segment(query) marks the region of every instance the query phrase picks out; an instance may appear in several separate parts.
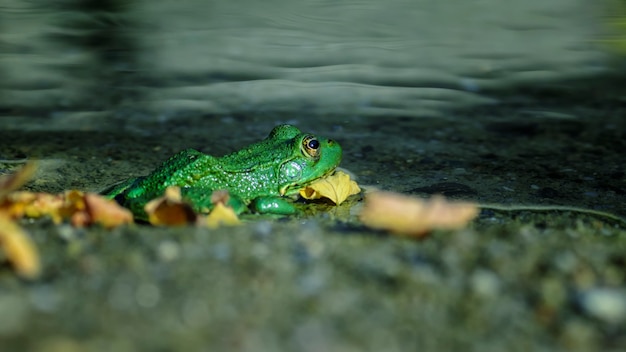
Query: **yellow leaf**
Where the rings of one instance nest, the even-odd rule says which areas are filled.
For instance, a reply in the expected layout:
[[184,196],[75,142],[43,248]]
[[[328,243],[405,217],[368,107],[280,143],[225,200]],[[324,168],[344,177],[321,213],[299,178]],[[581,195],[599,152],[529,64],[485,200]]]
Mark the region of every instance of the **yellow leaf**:
[[19,275],[25,278],[32,279],[36,278],[40,273],[41,269],[39,255],[35,245],[30,238],[18,225],[5,215],[0,214],[0,247],[4,249],[6,256]]
[[422,237],[432,230],[437,229],[458,229],[463,227],[478,214],[478,208],[476,204],[465,202],[451,202],[440,196],[435,196],[429,199],[422,199],[390,192],[379,192],[368,193],[365,198],[365,204],[360,216],[361,221],[366,225],[373,228],[387,230],[393,233],[403,234],[416,237]]
[[65,207],[65,201],[63,195],[57,195],[46,193],[34,193],[26,191],[20,191],[18,192],[13,192],[7,195],[0,205],[0,211],[13,218],[19,218],[24,217],[36,218],[44,216],[51,216],[55,223],[59,223],[62,219],[61,209]]
[[349,175],[341,171],[337,171],[332,175],[318,180],[306,187],[300,190],[300,194],[303,198],[311,200],[312,199],[327,198],[337,205],[339,205],[351,195],[358,194],[361,190],[356,182],[350,179]]
[[205,220],[208,227],[214,229],[222,225],[229,226],[239,225],[240,221],[232,208],[227,206],[220,202],[215,204],[215,206]]

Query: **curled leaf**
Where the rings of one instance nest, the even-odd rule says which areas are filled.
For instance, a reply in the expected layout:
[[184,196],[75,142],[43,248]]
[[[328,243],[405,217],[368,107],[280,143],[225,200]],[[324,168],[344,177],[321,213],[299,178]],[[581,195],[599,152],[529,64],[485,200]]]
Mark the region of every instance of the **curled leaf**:
[[11,219],[4,215],[0,214],[0,246],[4,251],[9,261],[15,269],[19,276],[29,279],[35,279],[40,273],[41,269],[39,255],[35,245],[27,234]]
[[160,226],[177,226],[190,224],[196,222],[197,216],[190,205],[182,200],[181,191],[179,187],[172,186],[167,188],[163,196],[152,200],[145,205],[144,209],[147,213],[150,224]]
[[314,199],[327,198],[337,205],[339,205],[351,195],[358,194],[361,190],[356,182],[350,179],[349,175],[341,171],[337,171],[332,175],[318,180],[306,187],[300,190],[300,195],[306,199]]
[[[71,218],[72,224],[76,226],[98,224],[106,228],[113,228],[125,224],[133,223],[133,214],[127,209],[122,207],[115,202],[97,194],[88,193],[83,196],[82,201],[84,205],[84,211],[75,213]],[[82,213],[86,215],[78,215]]]
[[360,216],[361,221],[366,225],[373,228],[387,230],[394,233],[417,237],[422,237],[434,229],[458,229],[463,227],[478,214],[478,208],[476,204],[465,202],[451,202],[440,196],[434,196],[429,199],[422,199],[389,192],[379,192],[368,193],[365,198],[365,204]]

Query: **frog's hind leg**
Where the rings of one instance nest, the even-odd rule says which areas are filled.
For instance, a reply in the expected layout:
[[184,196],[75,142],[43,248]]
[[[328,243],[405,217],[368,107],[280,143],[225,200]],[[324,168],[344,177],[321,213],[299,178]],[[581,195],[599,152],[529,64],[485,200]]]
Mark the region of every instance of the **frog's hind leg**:
[[111,185],[99,192],[99,194],[109,199],[113,199],[117,196],[125,193],[130,187],[136,183],[139,178],[131,178]]
[[116,184],[112,185],[100,192],[101,195],[107,198],[115,201],[121,206],[130,210],[136,220],[142,220],[147,221],[148,217],[144,209],[146,203],[159,195],[146,193],[144,189],[135,187],[146,177],[138,177],[126,180]]

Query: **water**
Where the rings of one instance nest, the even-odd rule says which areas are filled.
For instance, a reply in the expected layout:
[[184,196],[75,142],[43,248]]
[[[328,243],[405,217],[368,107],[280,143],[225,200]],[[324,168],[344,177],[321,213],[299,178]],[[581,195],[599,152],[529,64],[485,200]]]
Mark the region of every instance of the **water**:
[[213,115],[254,114],[269,115],[279,113],[322,117],[326,116],[443,117],[449,109],[468,107],[495,102],[484,91],[531,82],[539,83],[593,75],[606,69],[606,55],[594,43],[600,32],[601,4],[595,1],[569,0],[506,2],[493,0],[453,2],[431,0],[349,1],[312,0],[295,2],[280,0],[258,2],[248,0],[182,1],[71,1],[61,2],[5,0],[0,10],[0,28],[3,34],[0,55],[1,91],[0,106],[6,115],[47,117],[70,128],[96,122],[107,116],[155,119],[169,119],[184,113]]

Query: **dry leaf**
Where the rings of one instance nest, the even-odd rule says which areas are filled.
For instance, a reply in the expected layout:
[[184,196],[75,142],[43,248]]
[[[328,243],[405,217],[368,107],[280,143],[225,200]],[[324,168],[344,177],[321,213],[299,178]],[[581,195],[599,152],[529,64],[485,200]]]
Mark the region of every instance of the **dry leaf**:
[[0,212],[12,218],[19,218],[24,217],[27,211],[27,207],[36,199],[36,194],[31,192],[13,192],[0,201]]
[[59,210],[65,205],[64,195],[56,195],[45,193],[35,193],[23,191],[21,192],[14,192],[8,195],[0,205],[0,211],[13,218],[29,217],[36,218],[48,215],[52,217],[56,224],[63,220]]
[[184,225],[193,223],[197,220],[197,216],[190,205],[182,200],[180,188],[172,186],[166,189],[164,196],[154,199],[147,203],[144,208],[147,214],[150,224],[159,226]]
[[49,215],[51,215],[54,222],[59,223],[64,219],[71,219],[72,225],[79,227],[91,225],[91,217],[86,210],[85,195],[83,192],[76,190],[70,190],[63,193],[63,204],[58,208],[53,210]]
[[6,256],[19,275],[25,278],[32,279],[37,278],[41,271],[39,255],[35,245],[27,234],[14,222],[7,216],[0,214],[0,245],[6,254]]
[[[114,201],[106,198],[97,194],[88,193],[83,196],[83,202],[85,206],[83,213],[86,213],[88,221],[85,225],[98,224],[106,228],[111,228],[125,224],[133,223],[133,214],[127,209],[122,207]],[[72,218],[72,223],[76,226],[83,220],[75,219],[75,216],[80,213],[76,213]]]
[[439,196],[434,196],[429,199],[422,199],[389,192],[374,192],[366,195],[364,207],[360,215],[361,221],[366,225],[373,228],[387,230],[395,233],[418,237],[422,237],[432,230],[437,229],[458,229],[463,227],[478,214],[478,208],[476,204],[465,202],[450,202]]
[[339,205],[351,195],[358,194],[361,190],[355,181],[351,180],[349,175],[341,171],[337,171],[332,175],[318,180],[306,187],[300,190],[300,195],[306,199],[313,199],[326,198]]
[[206,225],[210,228],[216,228],[222,226],[230,226],[239,225],[240,221],[236,214],[232,208],[225,205],[221,202],[214,205],[214,207],[209,214],[205,219]]
[[45,216],[50,216],[54,223],[58,224],[65,220],[70,219],[73,225],[78,227],[87,226],[98,223],[107,228],[113,227],[132,222],[132,214],[126,209],[120,206],[115,202],[99,195],[75,190],[71,190],[58,195],[46,193],[16,192],[10,193],[0,205],[0,211],[10,217],[15,218],[27,217],[34,218]]

